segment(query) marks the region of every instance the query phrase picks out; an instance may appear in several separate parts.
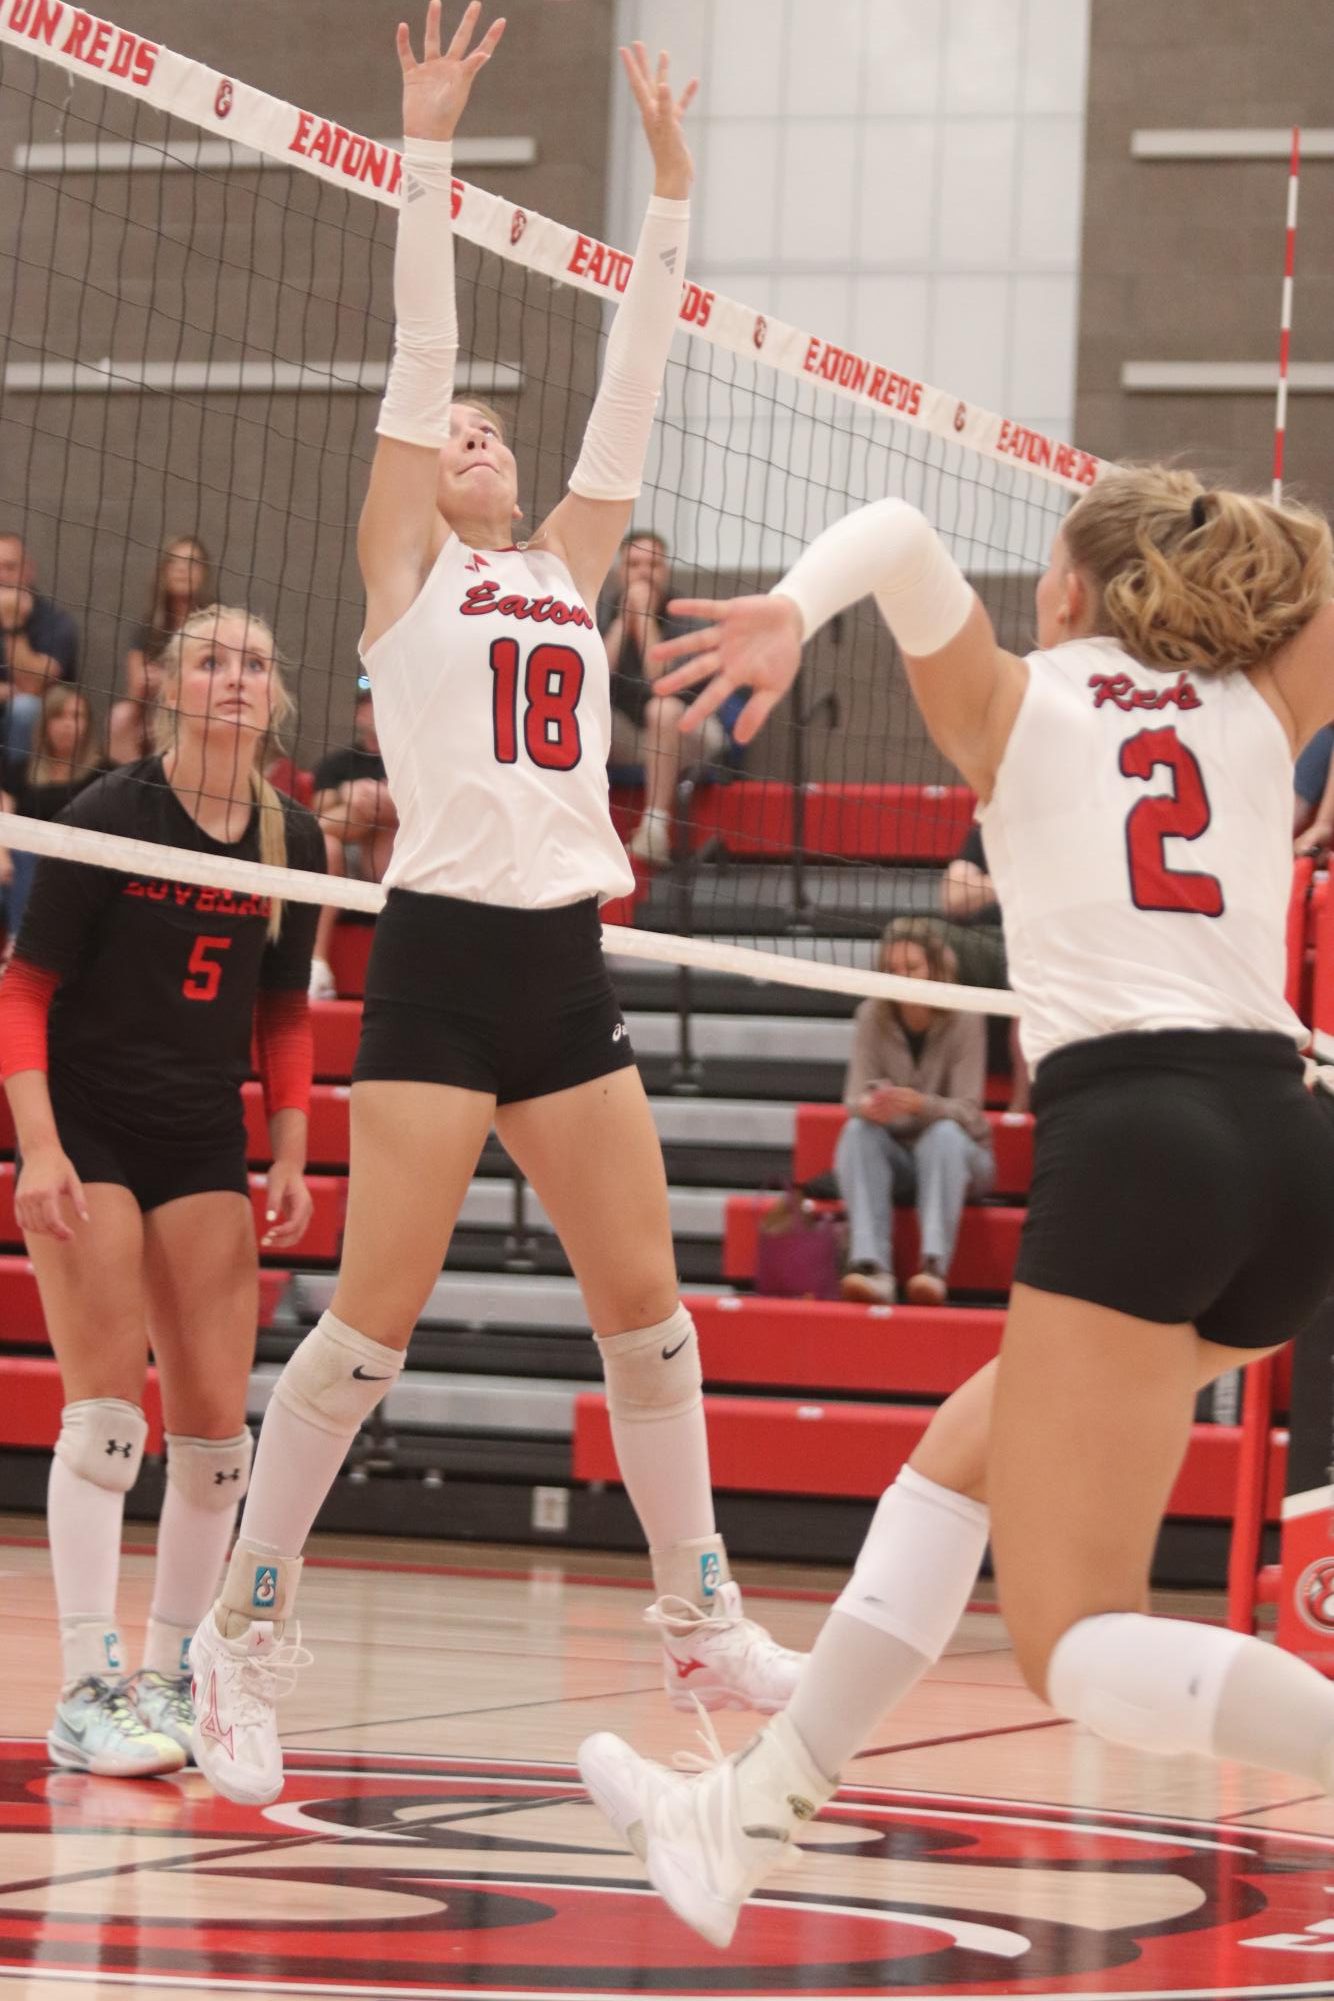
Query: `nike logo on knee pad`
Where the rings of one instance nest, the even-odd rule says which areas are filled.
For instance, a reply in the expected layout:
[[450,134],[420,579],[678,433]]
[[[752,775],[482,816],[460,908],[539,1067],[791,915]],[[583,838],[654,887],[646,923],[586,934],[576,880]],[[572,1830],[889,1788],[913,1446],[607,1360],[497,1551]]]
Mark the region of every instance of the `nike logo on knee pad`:
[[356,1365],[352,1373],[355,1379],[365,1381],[381,1381],[390,1380],[390,1376],[373,1374],[364,1370],[361,1365]]
[[661,1352],[662,1359],[669,1362],[686,1344],[689,1339],[689,1335],[687,1335],[673,1347],[669,1349],[664,1347]]

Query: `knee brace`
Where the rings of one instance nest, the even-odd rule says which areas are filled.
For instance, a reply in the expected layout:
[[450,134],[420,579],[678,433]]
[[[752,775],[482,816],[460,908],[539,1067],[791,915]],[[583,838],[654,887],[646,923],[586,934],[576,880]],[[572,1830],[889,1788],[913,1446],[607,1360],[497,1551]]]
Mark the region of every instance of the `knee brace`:
[[141,1465],[148,1428],[142,1409],[119,1399],[86,1399],[63,1406],[60,1432],[54,1448],[56,1456],[76,1475],[104,1489],[125,1493],[134,1485]]
[[248,1428],[233,1437],[219,1441],[167,1433],[167,1479],[187,1500],[203,1510],[224,1512],[239,1502],[247,1490],[254,1444]]
[[662,1323],[598,1339],[603,1365],[608,1410],[612,1419],[629,1422],[652,1422],[682,1416],[702,1403],[702,1375],[694,1320],[682,1304]]
[[988,1539],[989,1511],[983,1504],[950,1490],[904,1465],[893,1485],[882,1495],[851,1578],[834,1605],[837,1610],[896,1637],[932,1662],[939,1660],[972,1594]]
[[329,1434],[352,1439],[403,1370],[405,1354],[368,1339],[327,1311],[290,1357],[272,1393],[275,1399],[312,1426]]

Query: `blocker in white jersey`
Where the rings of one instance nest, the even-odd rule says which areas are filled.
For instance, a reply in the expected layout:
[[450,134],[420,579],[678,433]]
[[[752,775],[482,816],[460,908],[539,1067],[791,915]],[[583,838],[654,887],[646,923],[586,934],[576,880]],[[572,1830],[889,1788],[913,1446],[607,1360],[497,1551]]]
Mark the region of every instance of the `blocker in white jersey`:
[[627,894],[634,876],[609,815],[607,774],[610,734],[609,671],[602,637],[561,556],[536,548],[473,549],[451,533],[413,604],[362,654],[374,691],[377,726],[400,820],[386,886],[521,909],[538,909]]
[[1157,1531],[1188,1447],[1196,1395],[1210,1380],[1300,1332],[1334,1281],[1334,1114],[1323,1091],[1307,1092],[1283,993],[1282,924],[1288,898],[1292,757],[1334,713],[1334,542],[1315,513],[1203,487],[1178,468],[1110,469],[1065,521],[1035,598],[1040,652],[1024,660],[999,648],[987,614],[924,517],[897,500],[877,503],[827,530],[767,597],[673,607],[713,623],[659,650],[659,659],[699,657],[657,683],[664,695],[706,679],[696,719],[743,685],[754,691],[736,729],[744,742],[797,677],[803,641],[847,604],[874,592],[931,735],[987,804],[987,859],[1002,900],[1010,966],[1034,1054],[1035,1163],[1030,1202],[1000,1353],[937,1410],[909,1466],[882,1500],[853,1576],[820,1635],[787,1712],[744,1751],[693,1783],[654,1768],[604,1732],[580,1750],[591,1793],[674,1910],[716,1945],[730,1940],[741,1903],[774,1866],[892,1702],[914,1685],[966,1602],[988,1530],[1002,1609],[1028,1687],[1104,1739],[1139,1751],[1212,1753],[1334,1791],[1334,1690],[1309,1664],[1246,1634],[1145,1615]]
[[1027,681],[982,819],[988,865],[1001,902],[1011,983],[1020,999],[1022,1044],[1032,1067],[1065,1044],[1092,1036],[1183,1028],[1240,1028],[1305,1038],[1305,1030],[1284,1000],[1286,911],[1291,879],[1292,749],[1276,714],[1246,674],[1165,674],[1140,667],[1112,637],[1076,639],[1026,657]]

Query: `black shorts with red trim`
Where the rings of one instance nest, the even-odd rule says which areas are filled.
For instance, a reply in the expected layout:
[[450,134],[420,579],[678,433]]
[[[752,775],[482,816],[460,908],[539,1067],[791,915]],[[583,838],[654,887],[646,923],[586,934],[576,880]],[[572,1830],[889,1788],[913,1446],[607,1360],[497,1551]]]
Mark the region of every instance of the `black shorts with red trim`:
[[127,1188],[144,1214],[188,1196],[219,1191],[249,1195],[245,1128],[239,1122],[235,1134],[194,1144],[136,1135],[62,1094],[53,1082],[52,1103],[59,1143],[84,1185],[107,1183]]
[[1015,1273],[1016,1282],[1100,1305],[1150,1322],[1193,1324],[1206,1339],[1234,1347],[1264,1347],[1292,1339],[1310,1321],[1334,1285],[1334,1103],[1323,1090],[1307,1091],[1294,1043],[1281,1035],[1227,1030],[1119,1034],[1070,1045],[1043,1060],[1034,1081],[1035,1155],[1029,1206]]
[[592,898],[557,908],[520,910],[393,888],[378,919],[367,976],[362,1030],[352,1081],[412,1081],[449,1085],[493,1095],[501,1106],[553,1094],[635,1064],[627,1028],[605,964],[598,907]]

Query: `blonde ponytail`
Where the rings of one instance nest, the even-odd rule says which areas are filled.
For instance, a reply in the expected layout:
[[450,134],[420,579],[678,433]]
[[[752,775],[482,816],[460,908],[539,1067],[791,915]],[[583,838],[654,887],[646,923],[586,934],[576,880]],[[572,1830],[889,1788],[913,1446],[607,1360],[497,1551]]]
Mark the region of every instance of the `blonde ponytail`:
[[[287,864],[286,818],[282,798],[264,774],[257,759],[250,772],[251,791],[259,817],[259,858],[261,863],[284,868]],[[269,942],[276,942],[281,930],[284,905],[279,897],[272,898],[267,930]]]
[[1145,667],[1205,674],[1252,669],[1267,660],[1334,595],[1334,552],[1328,523],[1318,511],[1225,489],[1207,490],[1190,471],[1156,465],[1112,469],[1074,507],[1062,528],[1069,559],[1092,583],[1099,599],[1097,631],[1116,640]]

